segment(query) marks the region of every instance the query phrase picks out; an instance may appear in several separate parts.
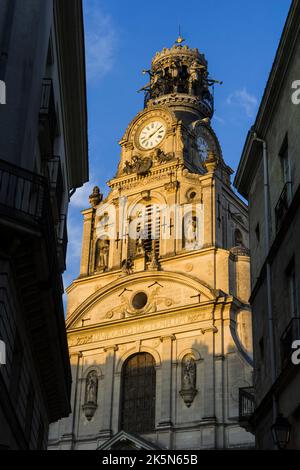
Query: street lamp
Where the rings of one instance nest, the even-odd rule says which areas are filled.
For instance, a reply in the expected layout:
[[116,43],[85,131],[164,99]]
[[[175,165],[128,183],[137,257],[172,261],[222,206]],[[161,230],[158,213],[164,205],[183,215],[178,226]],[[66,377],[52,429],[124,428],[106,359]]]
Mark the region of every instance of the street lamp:
[[283,416],[284,415],[280,413],[277,417],[275,423],[271,426],[271,430],[274,443],[278,448],[279,450],[284,449],[285,449],[290,439],[291,428],[291,424],[289,423],[288,419]]

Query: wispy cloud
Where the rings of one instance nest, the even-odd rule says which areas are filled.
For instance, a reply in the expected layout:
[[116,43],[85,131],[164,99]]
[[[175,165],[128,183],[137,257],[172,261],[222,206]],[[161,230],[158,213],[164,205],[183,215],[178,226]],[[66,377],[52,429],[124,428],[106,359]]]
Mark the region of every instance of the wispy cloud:
[[68,247],[68,254],[72,259],[72,261],[80,259],[81,255],[82,239],[83,219],[70,216],[68,222],[68,236],[69,240]]
[[89,207],[90,207],[89,200],[89,196],[92,192],[93,188],[97,184],[92,181],[85,184],[80,188],[76,190],[75,194],[73,195],[71,199],[71,203],[70,208],[75,208],[81,210],[85,209]]
[[219,122],[220,124],[224,124],[225,122],[225,120],[221,117],[215,114],[214,113],[213,119],[214,117],[215,121]]
[[112,69],[114,62],[114,57],[117,44],[117,33],[111,17],[109,14],[104,13],[99,4],[98,0],[89,0],[84,2],[85,12],[85,31],[86,57],[87,77],[90,82],[96,79],[99,80]]
[[242,108],[246,114],[247,117],[252,118],[255,116],[256,108],[257,110],[258,100],[256,96],[252,95],[248,92],[246,88],[236,90],[228,96],[226,101],[228,105],[239,108]]

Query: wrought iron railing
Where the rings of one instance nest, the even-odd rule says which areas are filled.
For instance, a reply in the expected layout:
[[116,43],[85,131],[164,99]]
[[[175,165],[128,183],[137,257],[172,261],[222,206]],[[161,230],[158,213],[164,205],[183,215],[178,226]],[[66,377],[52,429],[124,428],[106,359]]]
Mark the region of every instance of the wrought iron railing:
[[44,201],[47,193],[47,181],[41,176],[33,173],[0,159],[0,213],[14,219],[18,219],[28,223],[35,224],[42,220],[43,216]]
[[17,225],[22,226],[29,226],[41,232],[47,246],[47,251],[49,255],[49,263],[51,271],[56,272],[56,265],[57,261],[56,250],[57,238],[55,232],[51,208],[49,188],[47,178],[36,174],[5,161],[0,160],[0,218],[6,217]]
[[293,351],[292,344],[294,340],[300,340],[300,317],[294,317],[289,323],[284,331],[281,336],[280,341],[281,354],[282,368],[286,367],[291,360],[291,356]]
[[[7,226],[9,234],[13,233],[16,234],[25,227],[27,233],[30,233],[41,241],[40,248],[47,258],[47,266],[49,273],[49,283],[48,288],[51,290],[54,307],[53,311],[55,314],[58,331],[64,327],[64,315],[62,301],[62,295],[63,289],[57,253],[58,240],[53,219],[51,207],[50,193],[47,178],[36,174],[5,161],[0,160],[0,221],[9,223],[0,228],[0,237]],[[68,395],[70,394],[71,380],[69,366],[66,361],[63,365],[65,369],[67,380]],[[68,355],[66,342],[62,342],[60,347],[64,355]],[[66,246],[66,235],[63,233],[63,242]],[[23,236],[19,237],[22,241]]]
[[288,210],[290,201],[290,187],[291,183],[287,182],[284,186],[277,203],[275,207],[275,214],[276,232],[279,230],[282,224],[284,218]]
[[254,388],[252,387],[242,387],[244,388],[239,388],[239,419],[240,423],[244,423],[249,421],[250,418],[254,412],[255,408],[255,403]]

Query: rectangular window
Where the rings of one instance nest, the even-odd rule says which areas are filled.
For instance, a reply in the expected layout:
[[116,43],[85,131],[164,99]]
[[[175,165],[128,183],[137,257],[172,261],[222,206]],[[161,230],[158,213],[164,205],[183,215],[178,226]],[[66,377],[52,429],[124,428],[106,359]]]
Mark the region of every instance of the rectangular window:
[[292,318],[298,317],[298,295],[297,280],[295,268],[295,262],[293,257],[286,270],[286,274],[288,282],[290,313]]
[[255,233],[257,242],[261,241],[260,240],[260,226],[258,222],[255,228]]
[[290,157],[289,153],[288,136],[286,135],[283,142],[280,150],[279,155],[281,162],[282,174],[282,178],[284,186],[286,186],[287,200],[288,204],[290,203],[291,199],[291,176]]
[[287,134],[285,137],[279,153],[279,157],[281,162],[282,178],[283,186],[279,198],[275,207],[275,212],[276,232],[278,232],[282,226],[284,220],[289,208],[292,198],[292,189],[291,172],[289,151],[288,140]]

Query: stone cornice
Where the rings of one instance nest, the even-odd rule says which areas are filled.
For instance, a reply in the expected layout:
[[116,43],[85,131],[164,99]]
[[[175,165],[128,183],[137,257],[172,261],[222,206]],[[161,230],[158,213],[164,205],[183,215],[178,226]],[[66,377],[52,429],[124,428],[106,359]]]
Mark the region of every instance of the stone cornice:
[[55,0],[54,5],[54,15],[58,40],[59,67],[61,78],[61,83],[63,124],[65,135],[66,149],[69,179],[69,189],[82,186],[88,179],[88,155],[87,122],[86,85],[84,34],[82,4],[82,0]]
[[170,170],[176,170],[184,166],[184,164],[179,162],[177,159],[169,163],[162,164],[158,166],[152,168],[146,176],[138,175],[135,173],[114,178],[107,183],[112,190],[135,184],[136,185],[141,184],[150,180],[154,179],[158,177],[161,178],[162,176],[169,177]]
[[[219,309],[215,309],[215,302],[208,302],[203,305],[189,306],[169,312],[157,312],[143,316],[114,321],[103,324],[97,324],[68,330],[68,339],[70,351],[74,348],[80,347],[80,351],[84,351],[85,344],[89,350],[91,343],[99,343],[100,347],[106,349],[107,347],[111,348],[112,342],[119,345],[128,341],[127,337],[139,335],[139,338],[144,339],[156,337],[159,339],[168,337],[170,341],[173,341],[177,333],[181,332],[184,325],[188,330],[198,324],[197,328],[204,335],[208,333],[217,333],[218,329],[212,324],[213,316],[217,317],[218,311],[223,320],[229,319],[230,315],[230,310],[234,301],[232,297],[228,297],[227,299],[223,299]],[[165,333],[161,336],[161,330]],[[168,335],[167,329],[171,330]],[[223,308],[225,302],[226,310]]]

